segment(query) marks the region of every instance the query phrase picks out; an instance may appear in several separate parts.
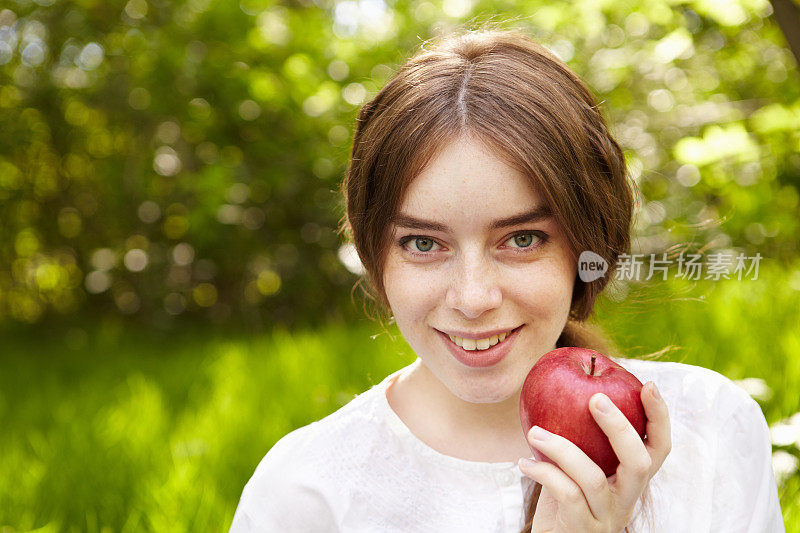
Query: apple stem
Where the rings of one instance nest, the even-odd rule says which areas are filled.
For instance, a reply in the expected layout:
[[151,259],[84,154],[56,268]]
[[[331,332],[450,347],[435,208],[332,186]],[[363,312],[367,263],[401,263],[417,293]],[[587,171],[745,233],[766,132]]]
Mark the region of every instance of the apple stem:
[[591,362],[590,375],[594,375],[595,365],[596,354],[592,354],[591,358]]

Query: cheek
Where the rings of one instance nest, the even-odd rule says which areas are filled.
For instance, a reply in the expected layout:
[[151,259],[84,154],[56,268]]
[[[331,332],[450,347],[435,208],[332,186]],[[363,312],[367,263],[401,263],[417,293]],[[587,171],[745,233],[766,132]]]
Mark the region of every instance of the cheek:
[[384,285],[389,302],[395,315],[408,313],[412,313],[416,310],[423,310],[435,304],[444,296],[440,294],[444,277],[440,271],[431,270],[427,271],[416,266],[408,265],[398,261],[390,261],[385,270],[384,279]]
[[529,270],[515,272],[509,276],[508,281],[512,281],[507,286],[508,294],[542,316],[560,312],[568,313],[573,291],[574,277],[566,264],[540,264]]

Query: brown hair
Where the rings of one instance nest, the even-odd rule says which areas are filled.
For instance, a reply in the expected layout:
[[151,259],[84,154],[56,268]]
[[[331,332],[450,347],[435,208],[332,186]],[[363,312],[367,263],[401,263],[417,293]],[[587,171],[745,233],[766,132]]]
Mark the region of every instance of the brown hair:
[[[614,348],[598,328],[585,325],[596,299],[616,270],[618,254],[629,253],[635,186],[629,178],[623,152],[610,133],[594,98],[584,83],[562,60],[520,30],[481,29],[453,32],[429,47],[423,45],[358,113],[351,158],[341,188],[347,211],[339,229],[354,245],[366,273],[359,281],[368,299],[375,302],[383,320],[391,313],[383,285],[383,265],[390,246],[391,223],[411,182],[447,143],[463,134],[470,134],[531,181],[562,226],[575,258],[586,249],[600,255],[609,265],[605,276],[586,284],[576,276],[569,318],[556,346],[588,347],[608,354]],[[540,489],[537,483],[526,509],[525,533],[530,531]]]

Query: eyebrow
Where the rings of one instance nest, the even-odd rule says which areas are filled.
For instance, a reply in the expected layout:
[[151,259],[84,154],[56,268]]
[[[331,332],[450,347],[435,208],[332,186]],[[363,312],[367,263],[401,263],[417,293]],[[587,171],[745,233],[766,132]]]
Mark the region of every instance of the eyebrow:
[[[553,215],[551,210],[545,206],[537,206],[531,210],[505,218],[495,220],[490,224],[489,229],[494,230],[504,228],[540,221],[551,218]],[[434,231],[448,233],[453,231],[446,225],[436,221],[421,219],[402,213],[398,213],[394,218],[393,223],[404,228]]]

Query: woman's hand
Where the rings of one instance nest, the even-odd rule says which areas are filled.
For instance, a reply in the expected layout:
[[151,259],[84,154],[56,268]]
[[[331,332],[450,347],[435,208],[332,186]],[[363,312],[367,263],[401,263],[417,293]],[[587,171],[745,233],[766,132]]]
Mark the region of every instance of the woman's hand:
[[671,449],[670,423],[667,406],[658,393],[654,383],[649,381],[642,389],[641,398],[647,419],[645,442],[641,439],[626,417],[609,401],[610,410],[607,414],[601,408],[603,399],[609,400],[603,393],[594,394],[590,400],[590,410],[598,424],[607,436],[620,462],[615,474],[606,479],[602,470],[577,446],[560,436],[545,432],[550,437],[543,441],[536,438],[536,427],[528,435],[528,442],[558,465],[537,461],[530,464],[520,460],[520,469],[526,475],[543,486],[534,516],[532,533],[564,533],[591,532],[618,533],[624,529],[632,517],[634,507],[650,478],[658,471]]

